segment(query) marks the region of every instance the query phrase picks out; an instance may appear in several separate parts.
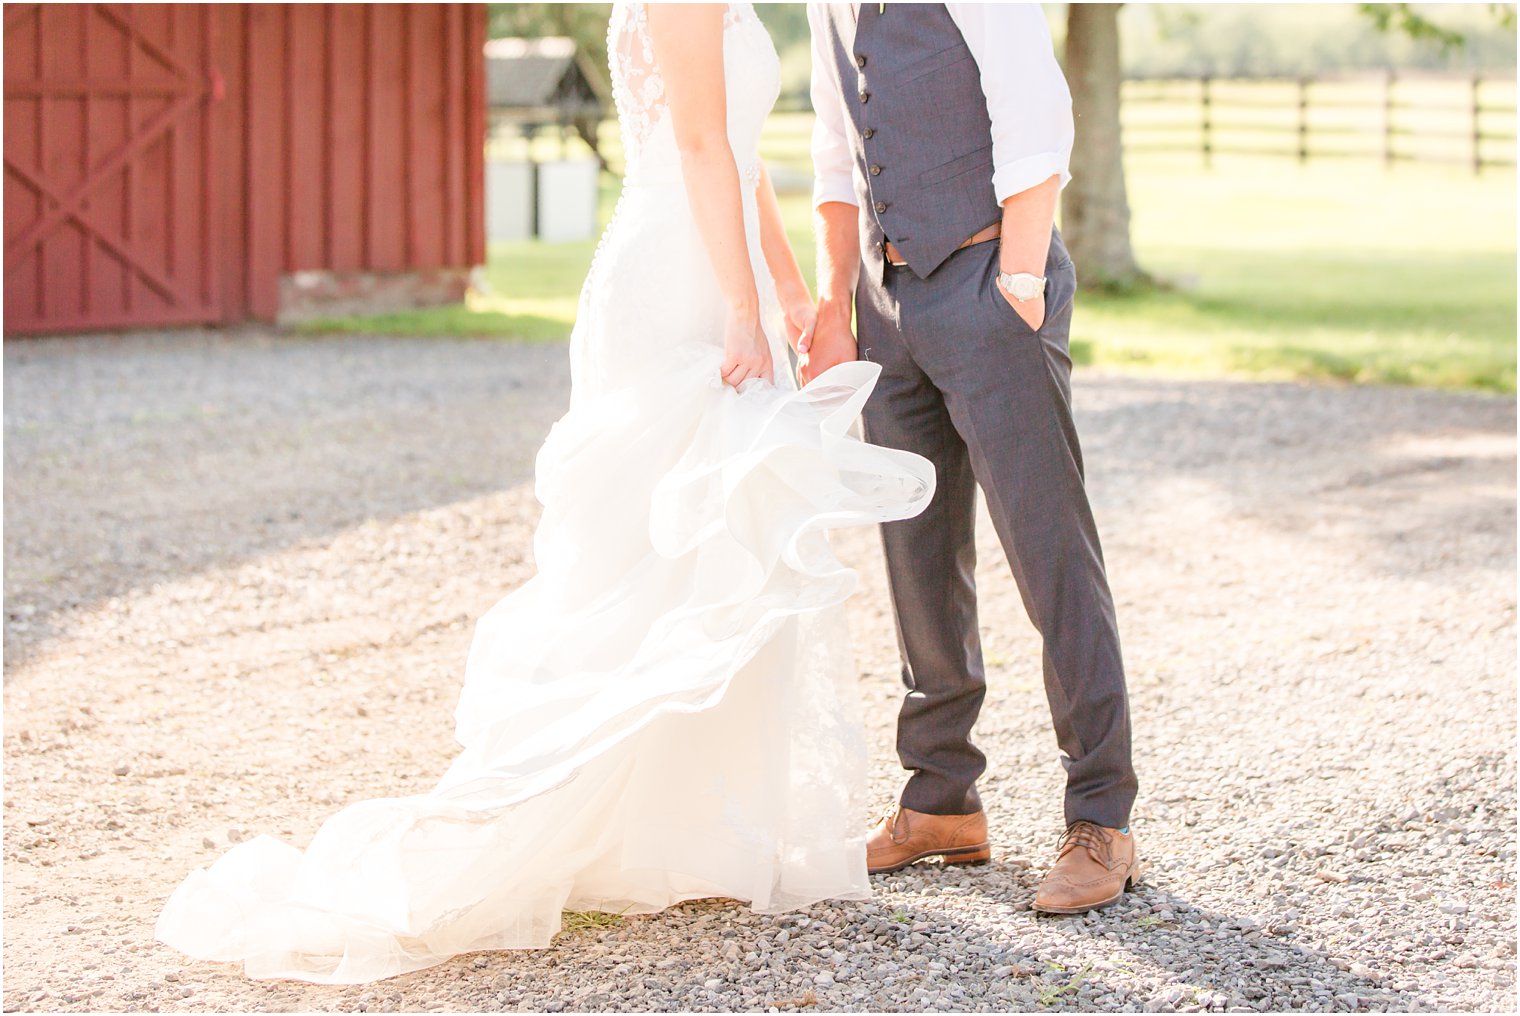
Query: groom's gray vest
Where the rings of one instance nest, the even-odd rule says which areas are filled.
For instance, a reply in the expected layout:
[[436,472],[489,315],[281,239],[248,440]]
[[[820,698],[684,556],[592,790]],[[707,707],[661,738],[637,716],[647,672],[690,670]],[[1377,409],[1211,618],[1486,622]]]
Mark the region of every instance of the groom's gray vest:
[[823,71],[837,76],[851,125],[847,133],[857,164],[855,186],[861,209],[863,270],[868,278],[882,279],[883,240],[891,240],[919,278],[927,277],[969,236],[1001,218],[994,190],[991,124],[977,64],[960,31],[943,4],[891,3],[881,12],[877,3],[860,3],[858,19],[849,3],[826,4],[824,23],[833,60]]

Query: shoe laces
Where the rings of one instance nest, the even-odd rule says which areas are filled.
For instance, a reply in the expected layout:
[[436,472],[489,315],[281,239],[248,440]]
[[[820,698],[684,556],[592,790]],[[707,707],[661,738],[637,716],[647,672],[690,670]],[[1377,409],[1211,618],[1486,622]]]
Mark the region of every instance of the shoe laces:
[[1106,867],[1112,867],[1112,838],[1107,831],[1093,823],[1083,820],[1074,823],[1063,833],[1058,842],[1058,857],[1063,856],[1071,850],[1080,847],[1086,848],[1094,860]]

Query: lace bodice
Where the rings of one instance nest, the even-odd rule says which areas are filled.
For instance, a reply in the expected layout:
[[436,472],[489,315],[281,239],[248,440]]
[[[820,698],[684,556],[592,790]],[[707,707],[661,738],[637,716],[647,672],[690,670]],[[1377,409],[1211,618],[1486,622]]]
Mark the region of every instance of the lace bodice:
[[[597,248],[578,307],[576,327],[571,336],[572,404],[598,392],[635,384],[641,376],[664,369],[674,343],[690,341],[701,356],[720,356],[726,308],[689,201],[666,99],[665,80],[655,54],[644,3],[616,3],[609,22],[609,68],[625,152],[624,177],[616,208]],[[779,60],[768,34],[749,3],[727,5],[722,37],[728,140],[740,176],[746,238],[760,304],[762,326],[771,341],[774,363],[787,363],[785,330],[761,239],[758,194],[760,133],[780,89]],[[642,343],[628,327],[630,322],[659,322],[658,333]],[[795,387],[790,371],[777,371],[777,386]],[[721,388],[723,380],[714,372],[708,379]]]
[[[625,154],[627,178],[635,180],[679,174],[679,161],[668,119],[663,78],[650,41],[645,2],[614,3],[608,35],[609,69]],[[745,180],[753,185],[758,177],[758,144],[760,130],[779,93],[779,61],[771,40],[750,3],[730,3],[724,21],[724,67],[730,144]]]

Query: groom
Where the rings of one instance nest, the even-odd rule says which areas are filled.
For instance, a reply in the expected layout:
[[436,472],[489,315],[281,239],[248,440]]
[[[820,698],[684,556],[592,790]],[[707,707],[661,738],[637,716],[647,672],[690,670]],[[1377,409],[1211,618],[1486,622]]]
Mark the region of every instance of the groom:
[[990,859],[986,822],[975,785],[987,762],[969,738],[986,691],[974,583],[975,485],[980,484],[1028,613],[1043,638],[1045,686],[1066,771],[1065,836],[1033,902],[1036,910],[1071,914],[1114,903],[1138,874],[1138,856],[1127,822],[1138,785],[1132,768],[1127,695],[1113,605],[1083,477],[1082,457],[1070,407],[1068,336],[1076,278],[1053,218],[1073,139],[1070,97],[1039,4],[863,4],[812,4],[815,201],[819,240],[819,318],[799,368],[805,380],[846,359],[864,358],[882,366],[881,378],[863,416],[868,440],[929,457],[938,472],[937,496],[923,515],[882,527],[907,694],[899,716],[898,751],[910,776],[897,807],[869,835],[867,864],[873,873],[894,871],[925,857],[970,863]]

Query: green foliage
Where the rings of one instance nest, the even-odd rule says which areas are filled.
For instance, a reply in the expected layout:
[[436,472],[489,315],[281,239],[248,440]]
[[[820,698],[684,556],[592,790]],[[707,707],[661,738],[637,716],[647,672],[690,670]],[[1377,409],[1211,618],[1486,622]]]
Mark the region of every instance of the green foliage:
[[1449,52],[1461,46],[1465,40],[1462,33],[1441,26],[1414,10],[1410,3],[1362,3],[1357,5],[1362,14],[1372,19],[1379,31],[1386,32],[1397,30],[1413,39],[1432,42],[1443,51]]
[[488,22],[487,33],[490,38],[565,36],[572,38],[587,56],[591,64],[605,75],[607,66],[607,31],[612,5],[581,3],[493,3],[488,5]]
[[758,16],[770,34],[780,59],[781,69],[781,94],[777,108],[785,110],[810,110],[811,40],[805,3],[759,3],[755,5]]
[[1467,72],[1512,70],[1517,64],[1513,5],[1343,4],[1126,4],[1121,11],[1121,60],[1126,77],[1168,77],[1311,76],[1374,70],[1446,70]]
[[[1310,75],[1369,69],[1498,70],[1515,68],[1515,5],[1501,3],[1442,5],[1380,4],[1275,5],[1265,4],[1126,4],[1121,14],[1122,59],[1126,76],[1189,76]],[[490,3],[488,32],[491,37],[561,35],[575,39],[593,66],[605,73],[607,24],[612,5],[579,3]],[[760,3],[755,6],[781,57],[782,84],[781,109],[809,109],[810,44],[805,5],[796,3]],[[1047,11],[1060,53],[1064,26],[1057,4]]]
[[810,35],[805,3],[758,3],[754,6],[758,16],[769,32],[778,50],[785,49],[799,42],[808,44]]
[[[565,36],[574,39],[593,65],[605,75],[607,66],[607,33],[611,4],[567,3],[493,3],[488,5],[488,34],[491,38]],[[755,10],[771,35],[782,61],[782,108],[809,109],[810,38],[805,3],[758,3]]]

